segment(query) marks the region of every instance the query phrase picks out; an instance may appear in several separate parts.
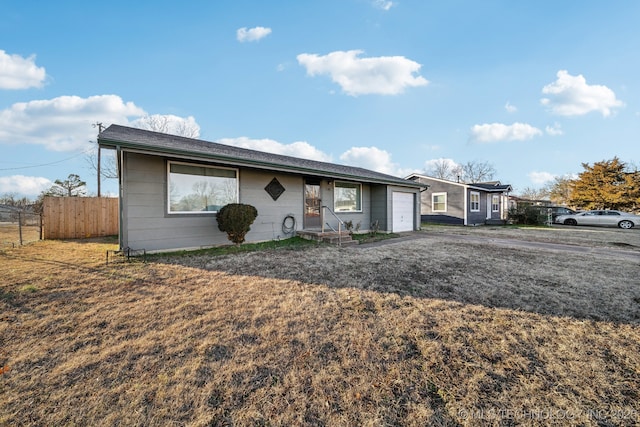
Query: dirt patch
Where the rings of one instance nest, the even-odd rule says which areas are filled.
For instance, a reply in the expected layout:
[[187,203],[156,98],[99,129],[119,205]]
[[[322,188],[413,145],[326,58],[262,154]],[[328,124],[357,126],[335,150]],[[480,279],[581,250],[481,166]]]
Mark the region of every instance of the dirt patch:
[[217,258],[184,256],[156,260],[105,265],[105,253],[115,245],[97,241],[43,242],[1,251],[0,324],[0,425],[309,425],[417,425],[636,425],[640,420],[640,338],[637,266],[630,261],[600,260],[588,252],[569,261],[543,251],[450,241],[444,236],[351,250],[324,246],[299,251],[279,250]]

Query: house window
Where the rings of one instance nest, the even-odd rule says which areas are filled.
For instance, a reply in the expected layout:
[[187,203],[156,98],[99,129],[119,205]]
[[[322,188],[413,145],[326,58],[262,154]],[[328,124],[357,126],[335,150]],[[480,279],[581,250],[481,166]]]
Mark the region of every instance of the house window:
[[492,198],[492,203],[491,208],[492,206],[492,212],[499,212],[500,204],[500,196],[498,195],[493,195]]
[[433,193],[432,196],[432,211],[435,212],[446,212],[447,210],[447,193]]
[[478,192],[470,192],[470,211],[473,212],[479,212],[480,210],[480,193]]
[[216,212],[222,207],[230,203],[236,203],[238,199],[238,190],[237,169],[232,169],[173,162],[168,162],[168,213],[191,213]]
[[337,212],[361,212],[361,184],[357,183],[339,182],[336,181],[334,188],[334,210]]

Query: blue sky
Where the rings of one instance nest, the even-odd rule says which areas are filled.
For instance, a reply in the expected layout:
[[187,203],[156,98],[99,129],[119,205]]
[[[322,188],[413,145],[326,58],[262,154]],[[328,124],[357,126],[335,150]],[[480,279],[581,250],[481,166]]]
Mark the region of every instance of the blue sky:
[[[171,124],[186,124],[203,139],[295,156],[365,167],[398,176],[427,171],[438,158],[454,163],[489,162],[496,170],[495,178],[520,190],[541,187],[548,179],[582,172],[582,164],[614,158],[638,165],[640,158],[640,29],[640,1],[628,0],[609,2],[585,0],[486,1],[362,0],[288,1],[231,0],[174,2],[126,1],[106,2],[3,0],[0,21],[0,192],[34,198],[58,179],[75,173],[87,182],[90,194],[97,191],[96,179],[85,158],[96,138],[95,122],[136,126],[144,116],[165,116]],[[103,182],[103,192],[116,193],[115,182]]]

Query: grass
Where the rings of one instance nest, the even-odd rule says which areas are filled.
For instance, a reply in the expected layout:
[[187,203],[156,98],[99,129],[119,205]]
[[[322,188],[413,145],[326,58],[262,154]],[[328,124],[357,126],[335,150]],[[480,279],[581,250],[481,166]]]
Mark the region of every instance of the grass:
[[440,227],[426,230],[428,239],[391,239],[383,245],[366,245],[349,249],[317,244],[264,247],[242,252],[173,254],[149,257],[148,262],[105,265],[104,253],[116,245],[99,241],[46,241],[0,251],[2,280],[0,290],[0,425],[274,425],[344,426],[361,425],[586,425],[636,425],[640,420],[640,296],[637,261],[577,252],[566,258],[558,252],[452,239],[451,234],[473,237],[516,235],[529,240],[567,242],[579,246],[607,247],[604,242],[628,243],[635,254],[638,234],[555,230]]
[[370,243],[377,242],[400,237],[400,235],[393,233],[352,233],[352,239],[360,242],[358,243]]
[[0,223],[0,248],[7,247],[14,247],[20,245],[20,233],[22,233],[22,243],[25,244],[40,240],[40,227],[31,225],[19,227],[16,223]]
[[303,249],[307,247],[318,246],[317,242],[312,241],[298,237],[293,238],[255,243],[245,243],[239,246],[232,244],[215,247],[196,250],[171,252],[167,252],[160,254],[151,254],[147,256],[154,258],[170,256],[184,256],[188,257],[197,256],[218,256],[277,249]]

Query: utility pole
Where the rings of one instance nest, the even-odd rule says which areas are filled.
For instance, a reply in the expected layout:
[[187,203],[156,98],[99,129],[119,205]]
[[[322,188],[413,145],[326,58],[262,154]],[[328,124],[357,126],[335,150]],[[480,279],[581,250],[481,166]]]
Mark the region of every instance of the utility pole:
[[[101,198],[101,150],[98,142],[97,163],[97,196]],[[97,126],[99,134],[102,132],[103,128],[103,123],[99,122],[96,122],[96,123],[92,125],[95,129]]]

